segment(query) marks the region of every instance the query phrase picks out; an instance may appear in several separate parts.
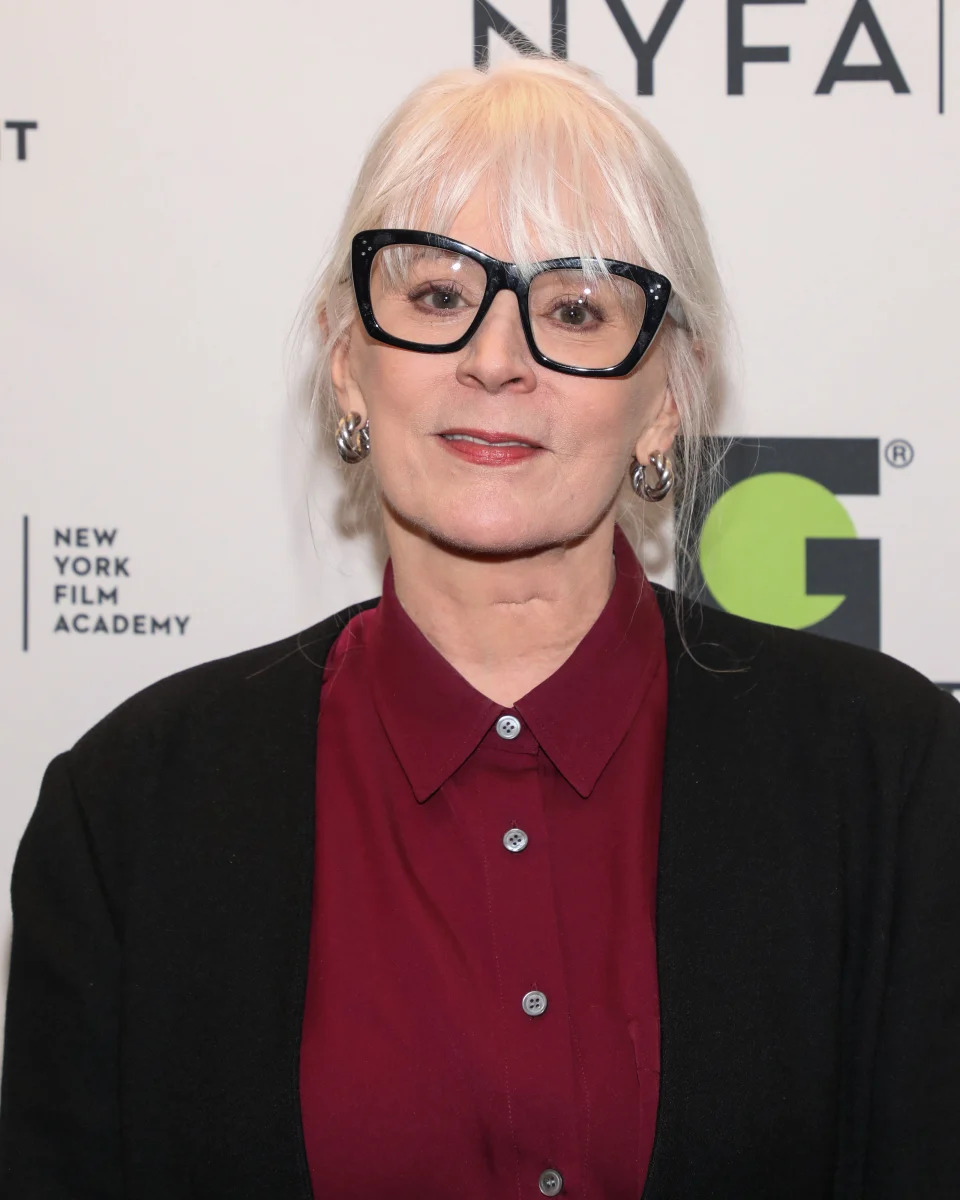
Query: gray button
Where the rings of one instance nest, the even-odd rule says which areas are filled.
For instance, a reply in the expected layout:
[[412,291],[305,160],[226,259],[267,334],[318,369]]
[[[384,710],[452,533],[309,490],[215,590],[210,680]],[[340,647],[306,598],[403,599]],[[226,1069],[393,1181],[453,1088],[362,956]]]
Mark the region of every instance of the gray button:
[[547,1005],[547,997],[542,991],[534,990],[525,994],[522,1000],[522,1007],[524,1012],[528,1015],[534,1017],[539,1016],[546,1011]]
[[520,721],[515,717],[511,715],[503,715],[496,722],[496,731],[500,737],[507,740],[511,740],[517,737],[521,729]]
[[561,1193],[563,1186],[563,1177],[559,1172],[553,1169],[546,1169],[540,1174],[538,1182],[540,1192],[546,1196],[555,1196]]
[[527,834],[521,829],[515,827],[508,830],[503,836],[503,844],[510,852],[521,852],[527,845],[529,840]]

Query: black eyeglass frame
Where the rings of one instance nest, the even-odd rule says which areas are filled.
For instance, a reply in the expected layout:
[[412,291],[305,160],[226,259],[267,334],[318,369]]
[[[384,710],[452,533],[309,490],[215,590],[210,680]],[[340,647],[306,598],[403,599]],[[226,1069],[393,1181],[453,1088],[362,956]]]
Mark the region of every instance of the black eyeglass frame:
[[[389,345],[429,353],[450,353],[462,349],[477,330],[498,292],[504,289],[511,290],[517,297],[522,327],[532,356],[541,365],[567,374],[589,377],[619,377],[627,374],[640,362],[661,326],[672,293],[672,285],[666,277],[647,268],[614,259],[602,259],[612,275],[628,279],[640,286],[646,295],[644,317],[635,343],[620,363],[604,368],[578,367],[560,363],[543,354],[536,345],[528,313],[528,288],[533,276],[548,270],[577,269],[583,264],[577,256],[535,262],[531,280],[525,279],[515,264],[498,259],[455,239],[425,231],[398,229],[373,229],[358,232],[352,240],[351,259],[353,285],[359,312],[369,336]],[[466,332],[453,342],[438,345],[421,343],[398,338],[385,331],[376,320],[370,294],[370,273],[375,254],[383,247],[396,244],[424,245],[464,255],[479,263],[486,272],[486,287],[475,316]]]

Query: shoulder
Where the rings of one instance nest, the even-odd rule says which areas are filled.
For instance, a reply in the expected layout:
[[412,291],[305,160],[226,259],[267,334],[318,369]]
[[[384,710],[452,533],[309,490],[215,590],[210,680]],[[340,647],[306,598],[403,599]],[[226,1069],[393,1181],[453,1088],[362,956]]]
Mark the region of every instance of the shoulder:
[[276,641],[202,663],[164,677],[130,696],[88,729],[67,754],[70,765],[85,773],[127,762],[128,766],[142,766],[153,756],[169,754],[178,742],[195,746],[213,740],[230,741],[251,726],[258,726],[265,736],[318,695],[324,664],[335,639],[354,615],[378,603],[375,597],[347,607],[311,626]]
[[680,608],[673,592],[657,588],[666,628],[671,683],[685,701],[681,706],[748,722],[753,740],[775,744],[787,736],[797,739],[822,739],[839,753],[867,744],[922,748],[942,727],[960,726],[960,704],[917,670],[887,654],[814,634],[760,623],[686,600]]

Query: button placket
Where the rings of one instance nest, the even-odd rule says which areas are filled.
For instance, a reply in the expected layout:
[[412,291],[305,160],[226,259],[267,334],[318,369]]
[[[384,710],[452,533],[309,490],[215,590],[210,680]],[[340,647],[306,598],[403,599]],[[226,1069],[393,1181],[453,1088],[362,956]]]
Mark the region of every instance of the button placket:
[[[535,736],[520,716],[503,711],[490,728],[486,746],[495,750],[499,783],[487,804],[471,809],[470,818],[485,840],[496,835],[500,843],[488,861],[487,883],[494,940],[500,964],[500,993],[506,1019],[504,1052],[510,1060],[510,1087],[518,1144],[523,1147],[517,1164],[531,1187],[536,1180],[541,1195],[560,1195],[566,1185],[560,1171],[543,1163],[557,1163],[576,1142],[576,1076],[565,1015],[568,1002],[545,820],[545,797],[537,763],[539,750]],[[560,1070],[546,1097],[543,1090],[543,1063],[549,1059]],[[528,1129],[525,1113],[541,1115]],[[538,848],[538,854],[523,853],[532,844]],[[542,1123],[545,1112],[551,1113],[545,1128]]]

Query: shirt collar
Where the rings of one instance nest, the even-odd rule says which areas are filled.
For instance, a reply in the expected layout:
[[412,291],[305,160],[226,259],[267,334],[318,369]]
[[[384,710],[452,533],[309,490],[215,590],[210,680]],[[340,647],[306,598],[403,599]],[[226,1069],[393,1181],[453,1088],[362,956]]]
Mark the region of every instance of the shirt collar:
[[454,669],[419,629],[400,604],[394,588],[392,563],[388,560],[370,643],[374,700],[384,728],[419,803],[425,801],[462,765],[504,711],[515,712],[524,721],[549,759],[581,796],[587,797],[627,731],[665,658],[663,625],[655,595],[624,533],[615,525],[613,546],[617,579],[604,609],[570,656],[552,675],[507,709],[482,694]]

